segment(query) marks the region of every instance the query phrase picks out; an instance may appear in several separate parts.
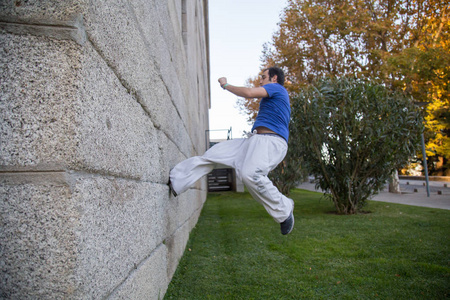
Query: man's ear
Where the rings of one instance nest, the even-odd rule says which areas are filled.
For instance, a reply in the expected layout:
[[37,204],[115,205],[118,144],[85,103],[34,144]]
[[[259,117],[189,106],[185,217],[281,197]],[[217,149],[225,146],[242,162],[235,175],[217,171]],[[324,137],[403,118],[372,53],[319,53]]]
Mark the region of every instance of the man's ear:
[[275,75],[271,78],[271,82],[273,83],[277,83],[277,75]]

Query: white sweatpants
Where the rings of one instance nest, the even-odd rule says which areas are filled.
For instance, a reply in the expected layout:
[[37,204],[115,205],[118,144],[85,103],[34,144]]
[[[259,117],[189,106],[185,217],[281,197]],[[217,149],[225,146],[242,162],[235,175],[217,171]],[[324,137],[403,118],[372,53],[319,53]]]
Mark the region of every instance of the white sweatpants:
[[213,170],[215,164],[222,164],[234,168],[239,179],[241,179],[255,200],[262,204],[269,214],[273,217],[276,222],[280,223],[286,220],[289,216],[293,209],[293,201],[280,193],[267,176],[285,157],[287,149],[287,143],[283,138],[272,135],[255,134],[249,138],[228,140],[217,144],[212,147],[201,156],[192,157],[181,162],[174,167],[170,173],[170,178],[174,191],[178,194],[182,193],[190,187],[199,179]]

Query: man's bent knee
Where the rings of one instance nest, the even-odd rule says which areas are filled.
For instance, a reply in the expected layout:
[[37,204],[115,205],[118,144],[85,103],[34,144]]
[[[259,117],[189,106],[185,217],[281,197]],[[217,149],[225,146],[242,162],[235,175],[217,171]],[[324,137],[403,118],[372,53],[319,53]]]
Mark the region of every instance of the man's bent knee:
[[263,193],[265,190],[265,185],[263,179],[265,176],[264,172],[260,169],[255,169],[251,171],[247,171],[242,174],[242,178],[243,182],[247,187],[255,190],[260,193]]

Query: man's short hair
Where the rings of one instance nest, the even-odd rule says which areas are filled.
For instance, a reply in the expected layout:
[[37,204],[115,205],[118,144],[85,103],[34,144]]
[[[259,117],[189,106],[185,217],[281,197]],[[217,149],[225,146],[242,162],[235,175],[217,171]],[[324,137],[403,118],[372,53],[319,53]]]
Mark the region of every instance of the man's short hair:
[[285,76],[283,70],[277,67],[270,67],[262,71],[268,70],[269,72],[269,78],[270,80],[273,76],[277,75],[277,83],[281,84],[279,85],[284,85],[285,80]]

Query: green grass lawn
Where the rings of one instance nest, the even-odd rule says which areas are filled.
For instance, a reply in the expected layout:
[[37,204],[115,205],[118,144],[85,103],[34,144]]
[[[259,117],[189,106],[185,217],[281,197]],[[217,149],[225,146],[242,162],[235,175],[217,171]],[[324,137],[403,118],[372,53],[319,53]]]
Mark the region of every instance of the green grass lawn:
[[196,227],[192,231],[185,252],[166,294],[164,299],[445,299],[450,297],[449,233],[450,223],[450,211],[371,201],[365,209],[371,213],[348,216],[333,214],[333,204],[318,193],[294,189],[290,195],[295,202],[295,227],[290,235],[282,236],[278,225],[248,193],[210,193]]

